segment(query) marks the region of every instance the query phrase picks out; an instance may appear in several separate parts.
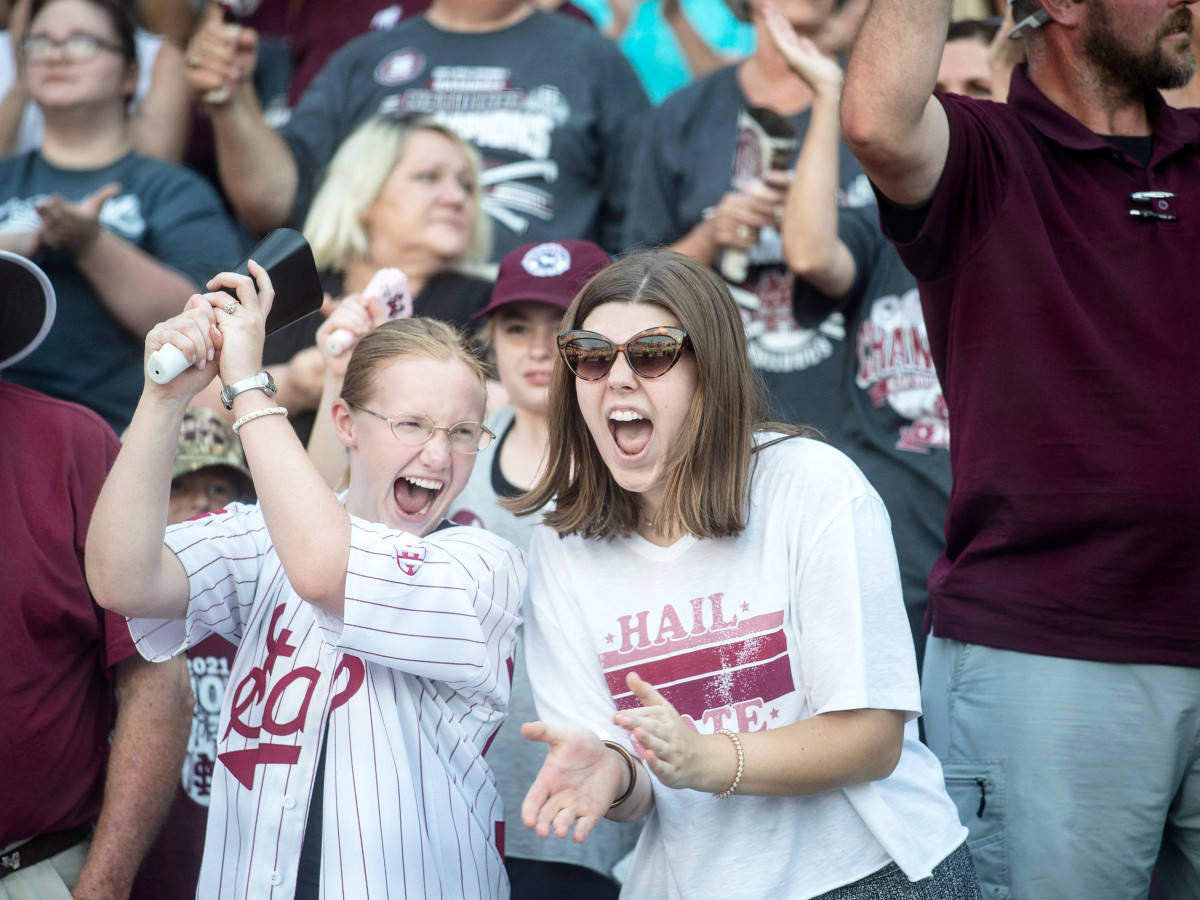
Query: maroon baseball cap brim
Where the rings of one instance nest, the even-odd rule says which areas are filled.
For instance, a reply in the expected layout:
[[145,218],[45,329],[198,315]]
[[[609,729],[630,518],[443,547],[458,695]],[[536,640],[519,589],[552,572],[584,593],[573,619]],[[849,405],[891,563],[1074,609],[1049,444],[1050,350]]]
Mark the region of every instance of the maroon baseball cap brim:
[[507,305],[522,302],[542,303],[566,311],[581,288],[594,275],[613,261],[608,253],[592,242],[581,240],[565,240],[524,244],[507,253],[500,262],[496,282],[489,302],[474,318],[482,318]]
[[56,302],[54,290],[47,276],[37,265],[21,256],[7,251],[0,251],[0,369],[13,365],[34,351],[46,337],[53,323],[56,312]]

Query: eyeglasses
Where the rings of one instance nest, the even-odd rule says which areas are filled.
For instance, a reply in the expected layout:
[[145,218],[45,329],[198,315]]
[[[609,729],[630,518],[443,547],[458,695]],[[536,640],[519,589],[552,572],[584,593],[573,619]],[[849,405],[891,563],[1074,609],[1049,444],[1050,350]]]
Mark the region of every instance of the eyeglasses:
[[407,412],[388,417],[354,404],[350,404],[361,411],[387,422],[394,436],[404,444],[419,445],[428,442],[437,430],[445,431],[451,448],[456,452],[467,454],[475,454],[485,449],[496,436],[489,428],[477,422],[465,421],[446,426],[436,425],[431,418],[419,413]]
[[618,353],[623,352],[630,369],[642,378],[657,378],[667,373],[678,361],[684,349],[690,349],[691,343],[686,331],[682,327],[662,326],[642,331],[622,344],[616,344],[599,334],[581,329],[558,334],[558,345],[561,356],[571,372],[581,379],[589,381],[599,380],[607,375]]
[[63,57],[70,62],[86,62],[92,60],[103,50],[124,55],[123,47],[92,35],[84,34],[76,34],[61,40],[39,35],[26,37],[20,44],[22,54],[26,62],[40,62],[49,58],[55,50],[61,49]]

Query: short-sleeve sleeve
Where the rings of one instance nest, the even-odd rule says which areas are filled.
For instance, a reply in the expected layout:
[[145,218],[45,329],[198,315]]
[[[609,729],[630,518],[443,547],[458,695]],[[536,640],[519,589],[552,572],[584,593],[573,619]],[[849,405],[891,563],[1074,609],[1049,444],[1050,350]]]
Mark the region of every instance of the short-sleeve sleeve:
[[883,232],[894,240],[903,262],[919,281],[933,281],[953,274],[961,261],[979,242],[988,231],[1004,198],[1008,180],[1007,171],[1010,153],[1001,131],[989,125],[989,118],[996,114],[999,104],[939,93],[937,97],[945,110],[949,126],[949,142],[944,169],[929,204],[920,230],[908,241],[900,241],[905,211],[887,203],[880,203]]
[[807,551],[798,555],[797,590],[793,609],[800,634],[804,687],[814,713],[863,708],[904,710],[912,719],[921,713],[914,649],[910,639],[890,521],[882,501],[872,492],[860,492],[835,511]]
[[[271,549],[264,519],[259,508],[234,504],[227,510],[207,515],[168,527],[164,543],[179,559],[188,576],[190,592],[185,619],[131,618],[128,625],[140,653],[153,661],[162,661],[196,644],[211,634],[218,634],[236,644],[240,641],[262,578],[268,571],[264,564]],[[270,578],[285,578],[277,560],[269,571]]]

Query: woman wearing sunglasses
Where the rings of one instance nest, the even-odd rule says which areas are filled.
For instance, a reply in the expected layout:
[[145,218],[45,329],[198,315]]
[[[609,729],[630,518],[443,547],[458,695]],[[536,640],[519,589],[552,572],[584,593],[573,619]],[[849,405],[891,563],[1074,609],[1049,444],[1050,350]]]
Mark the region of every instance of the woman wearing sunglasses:
[[[172,342],[198,364],[164,386],[147,381],[123,448],[98,501],[87,543],[88,582],[101,605],[127,615],[139,652],[151,659],[167,659],[215,632],[238,644],[222,712],[199,896],[396,896],[507,897],[501,849],[501,803],[483,754],[504,718],[524,574],[523,556],[509,542],[477,529],[447,527],[443,516],[470,476],[476,453],[494,437],[481,423],[485,399],[483,369],[458,334],[446,324],[423,318],[390,322],[366,334],[355,347],[333,415],[338,438],[349,451],[349,487],[335,497],[308,459],[262,366],[264,322],[273,295],[266,271],[251,262],[251,278],[223,272],[189,300],[186,311],[149,332],[146,353]],[[176,439],[188,402],[219,372],[258,492],[259,506],[240,506],[166,528],[165,519]]]
[[543,721],[522,725],[523,736],[549,745],[549,754],[522,806],[523,821],[541,834],[583,841],[600,817],[624,821],[647,818],[622,896],[629,898],[970,898],[979,896],[963,828],[943,786],[940,764],[917,739],[918,684],[887,513],[877,494],[844,455],[795,428],[765,424],[761,397],[748,362],[741,319],[728,290],[708,267],[672,252],[627,257],[594,276],[567,312],[551,386],[549,462],[542,478],[515,508],[529,514],[555,501],[534,534],[525,637],[531,683]]

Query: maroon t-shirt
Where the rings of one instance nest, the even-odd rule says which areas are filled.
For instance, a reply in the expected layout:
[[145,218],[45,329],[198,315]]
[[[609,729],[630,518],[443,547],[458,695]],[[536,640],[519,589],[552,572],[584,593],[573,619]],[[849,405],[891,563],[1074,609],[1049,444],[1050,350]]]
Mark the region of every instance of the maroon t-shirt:
[[0,847],[47,832],[73,828],[96,819],[101,806],[109,740],[115,713],[112,666],[136,653],[124,618],[104,612],[92,600],[84,576],[83,553],[90,516],[103,482],[120,446],[116,435],[100,417],[86,408],[0,381],[0,544],[5,562],[0,587],[0,695],[5,701],[5,722],[0,735]]
[[[917,235],[896,247],[918,279],[931,348],[950,411],[953,484],[944,551],[929,579],[932,630],[940,636],[1025,652],[1102,661],[1200,665],[1200,370],[1195,346],[1200,330],[1200,111],[1169,109],[1156,92],[1146,98],[1155,136],[1152,160],[1146,167],[1056,107],[1030,82],[1023,67],[1014,72],[1008,106],[941,94],[951,133],[945,169]],[[907,218],[882,204],[886,229],[898,237]],[[1173,218],[1154,219],[1131,216],[1135,208]],[[1146,191],[1174,194],[1169,197],[1131,197]]]

